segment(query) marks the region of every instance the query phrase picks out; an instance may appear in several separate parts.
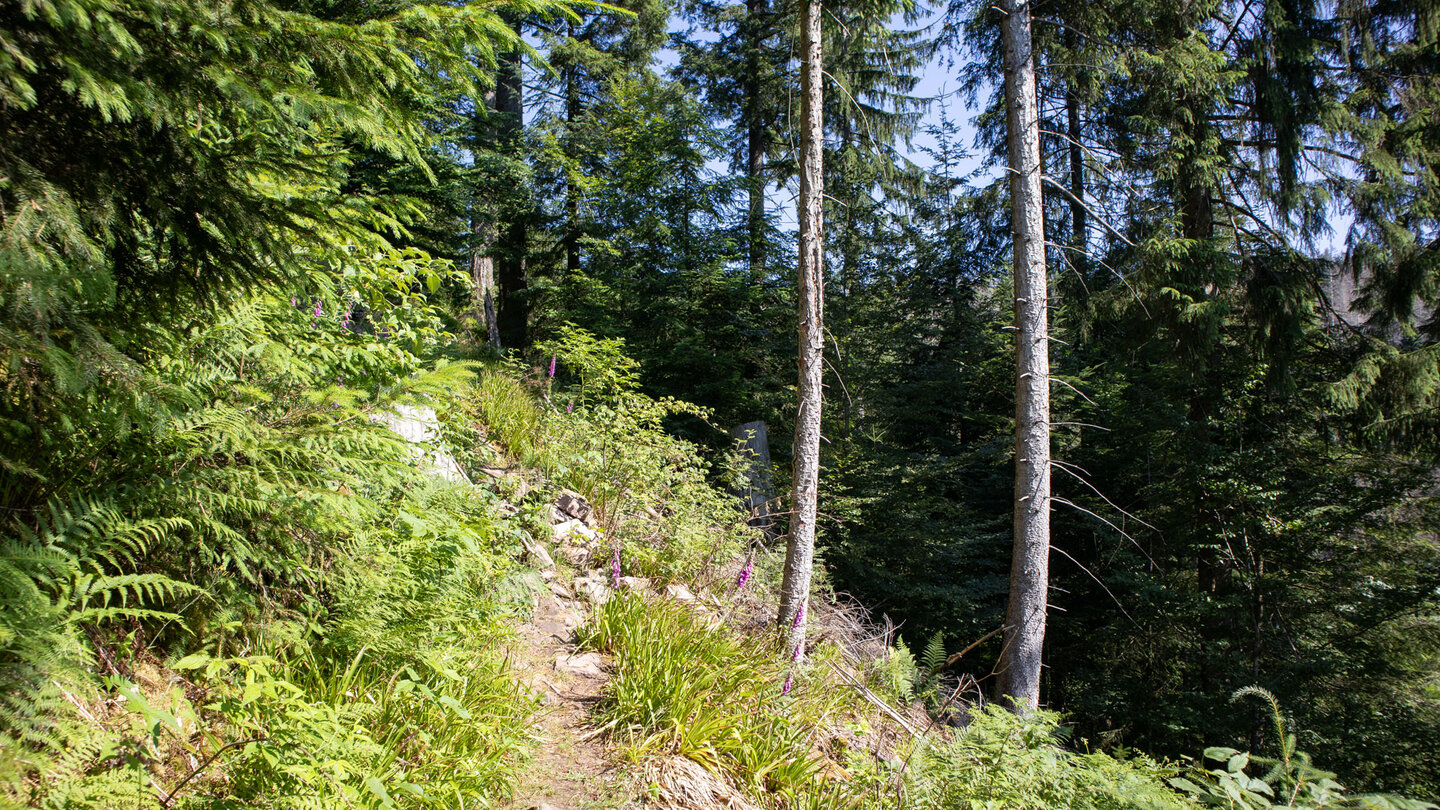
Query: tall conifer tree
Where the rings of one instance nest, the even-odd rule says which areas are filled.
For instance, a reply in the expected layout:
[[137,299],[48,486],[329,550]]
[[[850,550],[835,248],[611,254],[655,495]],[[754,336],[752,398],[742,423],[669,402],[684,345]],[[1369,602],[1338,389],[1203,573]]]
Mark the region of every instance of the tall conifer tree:
[[999,667],[998,693],[1022,714],[1038,705],[1048,598],[1050,539],[1050,390],[1048,338],[1048,288],[1040,152],[1040,121],[1031,38],[1030,3],[1026,0],[1006,0],[1002,5],[1003,20],[1004,80],[1014,263],[1016,386],[1014,539],[1004,645]]
[[801,44],[801,129],[799,162],[800,186],[798,206],[799,234],[798,296],[799,316],[799,372],[790,527],[777,624],[787,634],[797,660],[802,657],[813,563],[819,488],[824,333],[823,320],[824,281],[823,196],[823,107],[821,22],[822,8],[821,0],[805,0]]

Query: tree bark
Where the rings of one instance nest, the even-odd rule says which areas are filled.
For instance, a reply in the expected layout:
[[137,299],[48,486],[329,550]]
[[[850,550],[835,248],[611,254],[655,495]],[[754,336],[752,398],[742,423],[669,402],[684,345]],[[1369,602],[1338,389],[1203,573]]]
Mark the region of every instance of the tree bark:
[[[1066,107],[1068,146],[1069,180],[1071,195],[1070,207],[1072,231],[1071,242],[1073,250],[1072,262],[1084,282],[1088,284],[1089,279],[1087,211],[1084,202],[1085,195],[1083,153],[1080,140],[1081,134],[1079,95],[1073,86],[1066,89]],[[1074,34],[1067,31],[1067,38],[1073,41]]]
[[[488,345],[496,349],[501,348],[496,306],[495,249],[498,235],[497,208],[493,200],[476,200],[472,214],[471,227],[473,240],[470,265],[470,273],[473,284],[471,302],[471,311]],[[495,137],[489,114],[494,108],[497,96],[492,88],[476,101],[476,141],[493,142]]]
[[[579,191],[571,174],[567,172],[565,188],[567,215],[568,220],[563,238],[563,244],[567,274],[572,275],[579,273],[580,265],[579,233],[580,227],[580,206]],[[580,66],[572,63],[564,71],[565,105],[567,131],[573,134],[576,124],[582,113],[579,81]],[[569,26],[569,35],[572,41],[575,37],[573,21]]]
[[493,210],[478,211],[472,222],[472,233],[474,240],[471,257],[470,269],[473,285],[471,305],[473,314],[484,333],[487,344],[496,349],[501,348],[499,328],[497,319],[495,265],[493,251],[497,237],[497,230],[493,217]]
[[765,200],[766,183],[764,178],[765,130],[761,112],[761,48],[764,37],[765,0],[747,0],[745,25],[746,75],[744,82],[744,118],[747,136],[746,145],[746,176],[748,196],[748,206],[746,230],[748,264],[752,280],[760,278],[764,273],[765,255],[764,233],[766,223]]
[[[528,241],[526,214],[522,211],[513,211],[502,229],[497,274],[497,283],[500,299],[498,317],[499,337],[505,346],[521,349],[525,344],[528,318],[526,260]],[[498,136],[505,149],[519,151],[523,121],[523,68],[521,51],[516,49],[501,55],[496,92],[496,108],[500,119]]]
[[1038,103],[1031,40],[1029,0],[1002,0],[1004,71],[1012,217],[1017,371],[1016,401],[1014,541],[1004,644],[999,664],[997,691],[1014,711],[1024,714],[1038,706],[1048,593],[1050,490],[1050,434],[1048,338],[1048,286],[1044,237]]
[[789,637],[789,645],[797,661],[803,654],[818,507],[819,451],[822,395],[823,331],[823,222],[821,8],[820,0],[806,0],[801,47],[801,134],[799,164],[800,187],[798,204],[799,240],[798,285],[799,309],[798,408],[794,448],[792,507],[790,530],[777,624]]
[[767,541],[774,539],[777,533],[773,513],[775,494],[772,476],[767,424],[761,420],[742,424],[730,429],[730,435],[744,466],[745,484],[737,493],[745,502],[749,515],[749,525],[764,532]]

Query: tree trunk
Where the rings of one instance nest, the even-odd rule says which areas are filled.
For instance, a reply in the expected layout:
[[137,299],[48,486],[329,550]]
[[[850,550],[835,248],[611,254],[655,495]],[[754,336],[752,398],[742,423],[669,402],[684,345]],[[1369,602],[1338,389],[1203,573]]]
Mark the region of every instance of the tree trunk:
[[[473,238],[470,266],[472,282],[471,313],[483,333],[487,344],[496,350],[501,348],[496,306],[495,249],[498,235],[497,220],[498,212],[493,200],[476,200],[470,226]],[[493,128],[488,115],[494,109],[496,95],[493,88],[476,100],[476,141],[494,142]]]
[[767,424],[762,420],[741,424],[731,429],[730,434],[744,467],[745,481],[743,488],[736,493],[745,501],[749,516],[749,525],[764,532],[767,541],[774,539],[777,533],[773,513],[775,494],[772,476]]
[[1014,541],[1004,645],[999,664],[997,691],[1015,712],[1026,713],[1038,705],[1047,606],[1050,498],[1050,439],[1047,286],[1039,139],[1039,116],[1031,41],[1029,0],[1002,0],[1004,71],[1012,217],[1017,371],[1016,402]]
[[[500,338],[505,346],[521,349],[525,344],[528,317],[526,297],[526,257],[528,242],[526,215],[523,211],[513,212],[502,230],[497,277],[500,300],[498,319]],[[501,55],[496,92],[496,110],[500,115],[499,140],[507,149],[519,151],[523,121],[522,51],[516,49]]]
[[797,216],[799,221],[798,304],[799,315],[798,408],[794,448],[793,483],[790,528],[777,625],[789,635],[789,645],[798,660],[803,654],[818,505],[819,451],[822,395],[823,331],[823,224],[821,8],[820,0],[806,0],[801,47],[801,134],[799,164],[800,185]]
[[[1081,132],[1079,94],[1073,86],[1066,89],[1066,103],[1069,181],[1072,198],[1070,204],[1072,234],[1071,238],[1072,262],[1083,282],[1088,285],[1089,279],[1087,210],[1084,204],[1084,175],[1083,152],[1080,140]],[[1067,31],[1067,38],[1073,42],[1074,34]]]
[[474,237],[470,266],[470,272],[474,286],[472,293],[472,313],[485,335],[487,344],[496,349],[501,348],[499,328],[497,319],[495,265],[493,253],[497,236],[497,232],[492,206],[485,206],[486,210],[478,211],[472,222],[472,233]]
[[744,82],[744,120],[747,134],[746,173],[748,204],[746,231],[748,264],[752,281],[763,276],[765,262],[764,239],[766,221],[765,202],[766,183],[764,178],[765,130],[761,114],[761,48],[764,37],[765,0],[747,0],[745,25],[746,75]]
[[[580,206],[579,191],[573,178],[573,174],[567,171],[565,190],[567,214],[567,222],[563,239],[566,269],[569,275],[578,274],[580,269],[579,233],[580,227]],[[573,62],[564,70],[565,104],[567,131],[573,133],[582,111],[579,82],[580,66]],[[573,21],[569,26],[569,33],[571,40],[575,38]]]

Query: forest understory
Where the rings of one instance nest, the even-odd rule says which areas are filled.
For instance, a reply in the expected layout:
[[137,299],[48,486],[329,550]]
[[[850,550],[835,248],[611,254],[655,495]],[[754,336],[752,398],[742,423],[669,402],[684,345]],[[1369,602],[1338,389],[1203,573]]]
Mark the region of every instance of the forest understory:
[[1427,808],[1440,801],[1440,37],[1440,6],[1430,0],[1081,1],[513,0],[26,0],[0,5],[0,807],[11,808],[894,808]]

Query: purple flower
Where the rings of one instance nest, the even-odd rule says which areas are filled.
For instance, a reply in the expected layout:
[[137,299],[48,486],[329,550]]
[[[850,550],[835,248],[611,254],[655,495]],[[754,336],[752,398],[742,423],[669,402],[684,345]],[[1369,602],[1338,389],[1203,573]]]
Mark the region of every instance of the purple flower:
[[792,624],[792,628],[799,628],[804,621],[806,614],[806,602],[802,602]]
[[618,589],[620,585],[621,573],[621,548],[618,544],[613,551],[611,562],[611,570],[612,588]]
[[291,302],[291,306],[293,307],[297,305],[297,298],[292,296]]
[[316,320],[321,317],[323,313],[322,304],[320,301],[317,301],[314,310],[313,315]]
[[573,411],[574,404],[574,400],[571,400],[567,406],[566,412],[569,413]]
[[737,590],[744,588],[753,573],[754,559],[753,555],[748,558],[746,563],[738,575],[735,583]]
[[791,657],[793,662],[799,662],[803,654],[804,646],[804,642],[802,639],[796,646]]
[[550,378],[554,378],[556,371],[556,366],[557,356],[552,354],[552,357],[550,361],[548,373]]
[[792,689],[793,683],[793,674],[788,674],[782,689],[782,696],[788,695]]

